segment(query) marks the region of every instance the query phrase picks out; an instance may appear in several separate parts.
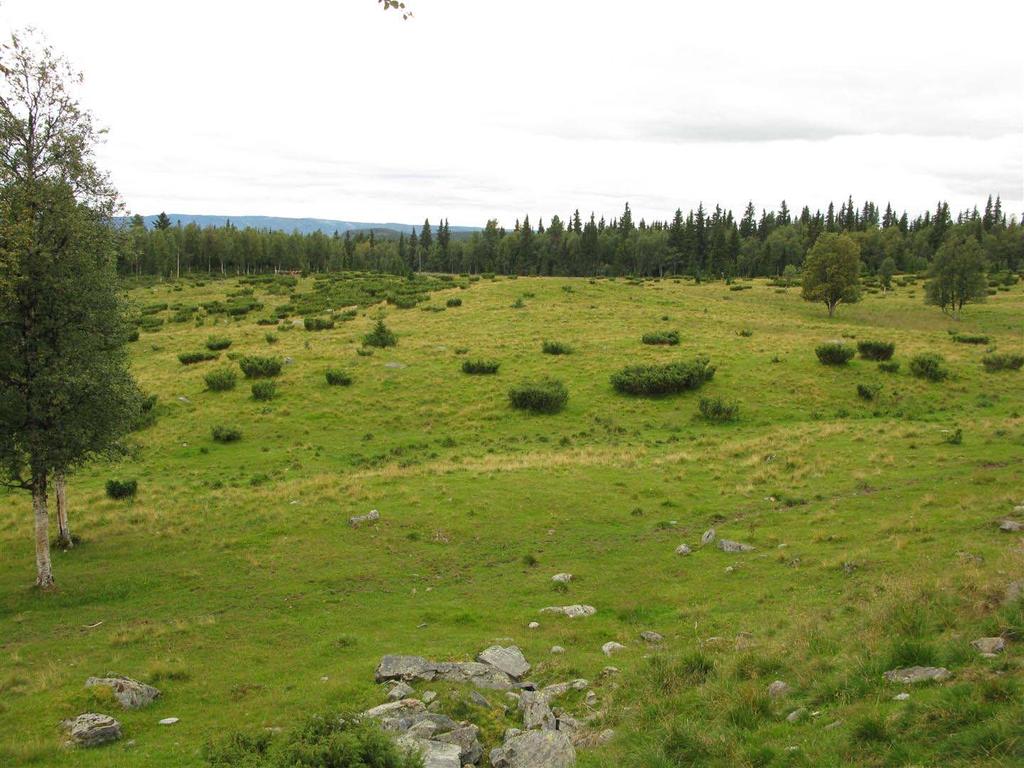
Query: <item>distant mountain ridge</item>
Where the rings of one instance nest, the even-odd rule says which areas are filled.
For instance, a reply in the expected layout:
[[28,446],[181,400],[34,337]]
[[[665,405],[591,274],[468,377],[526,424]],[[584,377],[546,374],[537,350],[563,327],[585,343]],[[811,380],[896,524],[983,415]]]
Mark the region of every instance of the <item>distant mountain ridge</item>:
[[[193,223],[202,228],[214,226],[224,226],[229,220],[233,226],[241,229],[250,228],[289,232],[298,231],[303,234],[309,234],[318,231],[331,236],[336,232],[340,233],[373,230],[375,235],[394,233],[411,233],[414,229],[418,234],[423,224],[379,223],[312,218],[298,218],[263,216],[230,216],[169,213],[166,214],[174,226],[179,223],[183,226]],[[468,233],[481,231],[481,227],[451,225],[450,230],[453,234]],[[147,215],[143,217],[147,228],[151,228],[159,215]],[[438,221],[431,221],[432,228],[436,228]],[[120,221],[128,221],[131,217],[122,217]]]

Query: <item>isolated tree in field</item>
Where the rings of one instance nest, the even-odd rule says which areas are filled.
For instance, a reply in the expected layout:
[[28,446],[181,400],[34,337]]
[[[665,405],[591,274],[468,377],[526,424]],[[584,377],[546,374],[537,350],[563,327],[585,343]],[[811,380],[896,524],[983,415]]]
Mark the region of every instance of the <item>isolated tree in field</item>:
[[940,307],[944,313],[948,312],[958,320],[964,304],[984,301],[987,295],[986,262],[984,251],[976,238],[969,234],[957,232],[946,239],[934,255],[925,289],[925,302]]
[[878,273],[878,277],[883,287],[886,291],[890,290],[892,285],[892,279],[895,273],[896,267],[895,260],[891,257],[885,257],[879,265]]
[[115,273],[116,233],[110,224],[117,200],[115,191],[92,160],[98,133],[89,114],[81,108],[69,90],[79,80],[66,61],[33,40],[17,35],[0,48],[0,269],[0,483],[31,492],[33,504],[38,586],[46,588],[54,584],[49,552],[48,492],[52,482],[95,456],[112,451],[134,419],[141,400],[127,367],[125,319]]
[[860,297],[859,273],[860,269],[859,246],[849,235],[826,232],[820,235],[808,253],[803,266],[802,297],[809,301],[822,302],[827,306],[830,317],[834,316],[835,308],[841,302],[856,303]]

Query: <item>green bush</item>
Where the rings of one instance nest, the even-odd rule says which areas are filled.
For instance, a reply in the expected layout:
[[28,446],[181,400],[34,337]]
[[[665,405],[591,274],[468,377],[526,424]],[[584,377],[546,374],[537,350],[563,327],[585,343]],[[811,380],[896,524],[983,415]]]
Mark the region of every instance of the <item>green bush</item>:
[[218,336],[210,336],[207,338],[206,345],[207,349],[216,351],[220,350],[224,350],[230,347],[232,343],[232,340],[226,337]]
[[533,381],[525,381],[511,388],[507,394],[512,408],[526,410],[536,413],[556,413],[563,409],[568,399],[568,391],[562,382],[548,378]]
[[391,347],[397,345],[397,337],[385,324],[383,320],[379,319],[371,332],[367,333],[363,338],[363,344],[367,346],[381,348]]
[[415,295],[398,295],[396,296],[389,296],[387,299],[388,303],[392,304],[400,309],[411,309],[415,307],[421,298]]
[[1020,370],[1024,364],[1024,355],[1011,353],[991,353],[982,357],[982,363],[986,371],[991,372],[996,372],[1006,370]]
[[860,398],[866,401],[872,401],[876,399],[881,390],[881,386],[877,384],[870,384],[858,383],[857,388],[857,393]]
[[111,479],[107,481],[105,487],[106,495],[112,499],[119,500],[129,498],[134,498],[137,492],[137,480],[131,480],[124,481]]
[[850,361],[855,355],[855,351],[852,347],[840,342],[826,342],[816,347],[815,352],[820,362],[826,365],[844,365]]
[[304,327],[306,331],[318,331],[332,329],[335,327],[335,323],[333,319],[318,317],[305,317],[303,321]]
[[573,348],[569,345],[565,343],[556,341],[543,341],[542,346],[542,352],[546,354],[559,355],[571,354],[573,352]]
[[891,359],[894,353],[895,347],[894,342],[888,342],[868,340],[857,341],[857,349],[861,358],[869,360],[880,361],[885,361]]
[[325,374],[327,383],[332,386],[348,386],[352,384],[352,378],[349,373],[341,369],[332,368],[327,370]]
[[690,362],[678,362],[661,365],[640,365],[627,367],[612,375],[611,382],[615,390],[624,394],[654,396],[670,394],[698,388],[713,378],[716,368],[709,364],[708,358],[701,356]]
[[251,387],[251,391],[253,399],[259,401],[268,401],[273,399],[277,396],[276,383],[271,380],[254,382]]
[[984,335],[978,335],[954,333],[952,336],[953,341],[958,343],[974,345],[987,345],[990,340],[988,336]]
[[277,335],[271,332],[267,332],[265,335],[265,339],[268,344],[276,344],[279,339]]
[[137,342],[140,337],[140,332],[136,329],[130,331],[128,330],[126,338],[128,342]]
[[705,420],[716,423],[723,423],[737,420],[739,416],[739,404],[734,402],[729,402],[717,397],[710,398],[706,397],[700,398],[698,406],[700,414]]
[[227,443],[236,442],[240,440],[242,436],[241,431],[236,428],[219,425],[215,425],[211,431],[214,442]]
[[931,381],[941,381],[948,377],[949,372],[944,366],[945,360],[941,355],[934,353],[921,353],[913,357],[909,362],[909,368],[912,375],[918,378],[922,378]]
[[467,374],[496,374],[500,366],[499,362],[494,360],[476,359],[467,359],[463,361],[461,368],[463,372]]
[[670,345],[672,346],[680,344],[680,339],[678,331],[660,331],[645,333],[642,337],[642,343],[649,345]]
[[200,351],[199,352],[181,353],[177,356],[182,365],[188,365],[195,364],[200,362],[214,360],[218,358],[219,354],[214,352]]
[[234,370],[230,368],[221,368],[208,372],[204,378],[208,389],[212,391],[225,391],[233,389],[236,385],[237,376]]
[[447,299],[446,304],[447,307],[457,307],[462,306],[462,299],[459,297],[452,297]]
[[276,357],[252,356],[246,356],[237,361],[246,378],[267,378],[279,375],[283,364],[283,359]]
[[878,364],[879,370],[886,373],[897,373],[900,369],[900,361],[885,361]]

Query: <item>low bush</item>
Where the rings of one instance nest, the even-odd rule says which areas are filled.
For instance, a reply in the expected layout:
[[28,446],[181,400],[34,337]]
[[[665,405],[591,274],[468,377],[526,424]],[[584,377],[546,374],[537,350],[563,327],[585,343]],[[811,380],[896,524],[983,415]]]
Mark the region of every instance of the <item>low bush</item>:
[[400,309],[413,309],[417,304],[420,297],[413,295],[399,295],[397,296],[389,296],[387,300],[389,303]]
[[702,397],[699,401],[698,407],[700,415],[707,421],[718,423],[723,423],[737,420],[739,416],[739,404],[734,402],[729,402],[717,397],[710,398],[706,397]]
[[816,347],[815,352],[820,362],[826,365],[844,365],[850,361],[855,355],[855,351],[852,347],[840,342],[826,342]]
[[995,372],[1007,370],[1020,370],[1024,364],[1024,355],[1012,353],[991,353],[982,357],[981,361],[986,371],[991,372]]
[[461,368],[463,372],[467,374],[496,374],[500,366],[499,362],[494,360],[478,359],[467,359],[463,361]]
[[737,335],[741,337],[749,338],[753,335],[753,331],[747,328],[737,330]]
[[251,389],[251,393],[254,400],[261,401],[268,401],[273,399],[277,396],[276,383],[271,380],[253,382]]
[[277,343],[279,339],[277,335],[271,332],[267,332],[265,335],[265,339],[267,343],[272,345]]
[[931,381],[941,381],[948,377],[949,371],[944,367],[945,360],[941,355],[934,353],[921,353],[913,357],[909,362],[909,368],[912,375],[918,378],[922,378]]
[[310,331],[320,331],[334,328],[335,324],[333,319],[318,317],[305,317],[303,321],[305,330]]
[[126,338],[128,342],[137,342],[140,337],[140,332],[136,329],[127,332]]
[[230,368],[221,368],[208,372],[204,378],[208,389],[212,391],[225,391],[233,389],[236,385],[237,378],[234,370]]
[[352,378],[349,373],[341,369],[331,368],[326,371],[325,376],[327,384],[333,386],[348,386],[352,384]]
[[112,479],[107,481],[105,487],[106,495],[112,499],[119,500],[129,498],[134,498],[137,492],[137,480],[131,480],[124,481]]
[[363,344],[367,346],[381,348],[391,347],[397,345],[397,336],[387,327],[382,319],[379,319],[373,329],[363,337]]
[[645,365],[629,366],[611,376],[611,383],[615,390],[624,394],[653,396],[670,394],[695,389],[713,378],[716,368],[709,364],[708,358],[701,356],[690,362],[677,362],[664,365]]
[[220,443],[230,443],[239,441],[242,436],[241,431],[237,428],[218,425],[212,428],[211,432],[213,440]]
[[573,350],[571,346],[565,343],[556,341],[544,341],[542,344],[542,352],[546,354],[559,355],[571,354]]
[[373,349],[362,347],[356,349],[357,355],[366,357],[374,355]]
[[661,331],[645,333],[642,337],[642,343],[649,345],[678,345],[680,342],[679,332],[674,331]]
[[206,341],[206,348],[213,351],[224,350],[230,347],[233,341],[230,338],[219,336],[209,336]]
[[562,382],[548,378],[523,382],[511,388],[507,394],[512,407],[537,413],[556,413],[563,409],[568,399],[568,391]]
[[880,361],[885,361],[891,359],[894,353],[895,347],[894,342],[889,342],[869,340],[857,341],[857,349],[861,358],[869,360]]
[[964,334],[954,333],[952,336],[952,340],[958,343],[974,345],[984,345],[988,344],[990,340],[988,336],[984,335],[970,334]]
[[901,365],[899,361],[887,361],[878,363],[878,369],[883,372],[888,373],[897,373],[900,369]]
[[218,358],[219,354],[215,352],[203,351],[197,351],[199,352],[181,353],[177,356],[182,365],[190,365],[206,361],[214,360]]
[[246,356],[237,361],[246,378],[267,378],[279,375],[284,361],[279,357]]
[[452,297],[447,299],[446,306],[450,308],[462,306],[462,299],[459,297]]
[[880,385],[876,384],[872,384],[858,383],[857,388],[857,393],[860,398],[866,401],[872,401],[876,399],[881,389]]

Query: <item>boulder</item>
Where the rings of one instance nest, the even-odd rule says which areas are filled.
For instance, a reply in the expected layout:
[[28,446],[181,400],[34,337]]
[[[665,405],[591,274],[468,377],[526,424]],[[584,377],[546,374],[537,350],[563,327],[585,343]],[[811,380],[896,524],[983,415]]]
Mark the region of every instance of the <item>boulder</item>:
[[602,651],[606,656],[610,656],[613,654],[625,649],[625,646],[615,641],[609,641],[602,645]]
[[719,540],[717,545],[720,550],[729,553],[744,553],[753,551],[756,548],[751,545],[745,543],[724,539],[723,540]]
[[73,746],[88,747],[98,746],[115,741],[121,738],[121,727],[119,722],[108,715],[96,713],[84,713],[72,719],[64,721],[63,726],[68,735],[68,743]]
[[551,646],[550,653],[553,654],[565,654],[565,648],[559,645]]
[[363,717],[373,719],[391,718],[410,715],[424,712],[425,708],[422,702],[415,699],[405,699],[398,701],[385,703],[367,710],[361,714]]
[[650,644],[660,644],[664,638],[660,633],[648,630],[640,633],[640,638]]
[[567,606],[551,606],[543,608],[539,611],[543,614],[548,614],[563,615],[569,618],[586,617],[596,614],[596,608],[589,605],[574,604]]
[[492,750],[490,757],[493,768],[570,768],[575,765],[575,750],[568,736],[562,731],[527,731],[507,739],[502,746]]
[[789,713],[786,718],[787,722],[792,723],[796,723],[803,719],[807,715],[807,710],[803,708],[799,708]]
[[701,541],[702,546],[712,543],[716,537],[716,532],[714,528],[710,528],[702,534]]
[[566,573],[559,573],[552,576],[552,581],[556,583],[567,584],[573,579],[572,574]]
[[504,690],[512,687],[513,681],[506,673],[489,664],[477,662],[440,662],[435,664],[435,675],[434,679],[460,683],[469,683],[477,687],[496,690]]
[[161,695],[160,691],[153,687],[123,676],[111,675],[103,678],[91,677],[86,680],[85,684],[86,688],[97,687],[104,687],[109,688],[123,709],[139,709],[150,704]]
[[469,724],[457,728],[449,732],[438,736],[434,739],[439,742],[453,744],[459,747],[460,751],[459,759],[463,765],[479,763],[483,752],[483,748],[479,740],[479,728],[475,725]]
[[687,544],[683,543],[678,546],[675,550],[675,553],[678,555],[685,556],[691,554],[692,550]]
[[388,694],[388,699],[391,701],[397,701],[411,697],[415,692],[413,688],[403,681],[398,681],[396,685],[394,685]]
[[1004,638],[998,636],[996,637],[983,637],[972,641],[972,645],[980,654],[988,656],[993,656],[1004,651],[1006,647],[1006,642]]
[[888,671],[883,676],[890,682],[905,684],[912,684],[931,681],[942,681],[950,677],[951,673],[948,669],[940,667],[912,666],[913,667],[900,668]]
[[357,527],[363,524],[379,521],[380,515],[378,510],[375,509],[364,515],[350,517],[349,522],[350,526]]
[[1000,521],[999,525],[999,529],[1004,532],[1019,532],[1024,531],[1024,523],[1010,519],[1005,519]]
[[525,658],[521,650],[516,646],[503,647],[496,645],[483,650],[477,657],[478,662],[489,664],[512,678],[519,679],[528,673],[531,667]]
[[375,679],[378,683],[390,680],[401,680],[405,681],[422,680],[428,681],[433,679],[434,669],[434,664],[423,657],[417,656],[393,655],[384,655],[381,660],[375,672]]
[[406,749],[419,752],[423,758],[424,768],[461,768],[462,764],[460,759],[461,751],[459,745],[408,736],[404,736],[399,739],[399,744]]
[[555,730],[555,717],[548,703],[546,696],[541,693],[525,691],[520,695],[519,706],[523,714],[523,728],[527,730],[541,728],[548,730]]

